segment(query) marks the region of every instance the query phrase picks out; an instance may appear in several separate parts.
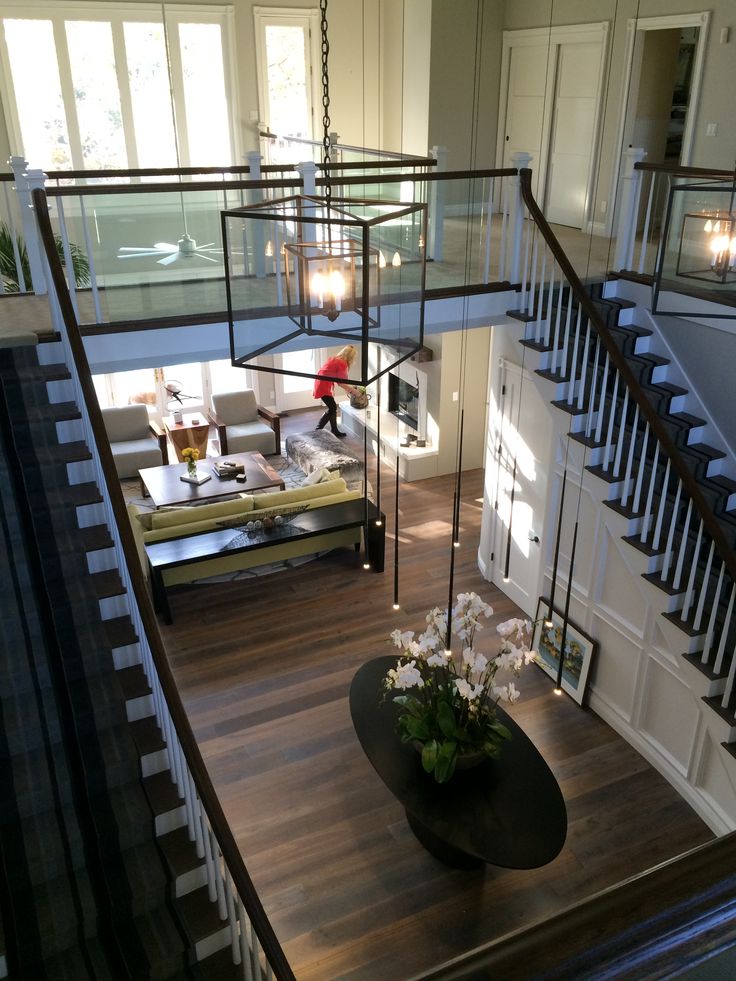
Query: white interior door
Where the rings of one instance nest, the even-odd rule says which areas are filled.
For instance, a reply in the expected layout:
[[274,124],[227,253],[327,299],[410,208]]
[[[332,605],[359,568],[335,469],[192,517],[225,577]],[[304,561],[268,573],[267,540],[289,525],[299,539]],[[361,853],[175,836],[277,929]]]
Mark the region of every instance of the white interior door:
[[509,76],[505,123],[503,167],[513,166],[512,156],[516,152],[527,152],[532,154],[533,187],[534,195],[538,199],[540,172],[544,165],[545,96],[547,88],[547,48],[546,44],[512,46],[510,53]]
[[547,458],[552,431],[549,409],[536,388],[533,378],[525,374],[522,391],[521,368],[505,361],[501,370],[502,396],[498,399],[497,418],[490,423],[497,435],[495,443],[495,518],[493,534],[492,581],[528,615],[534,617],[539,593],[544,545],[541,539],[547,497],[547,477],[545,468],[539,464]]
[[545,216],[551,222],[582,229],[587,217],[591,162],[595,132],[598,81],[600,70],[600,43],[565,43],[558,46],[556,81],[545,207]]
[[[275,374],[272,376],[276,411],[281,412],[313,407],[321,403],[314,400],[312,394],[314,383],[313,378],[306,378],[295,375],[288,375]],[[275,356],[276,366],[285,371],[315,372],[319,365],[315,365],[315,353],[312,349],[303,351],[289,352]]]

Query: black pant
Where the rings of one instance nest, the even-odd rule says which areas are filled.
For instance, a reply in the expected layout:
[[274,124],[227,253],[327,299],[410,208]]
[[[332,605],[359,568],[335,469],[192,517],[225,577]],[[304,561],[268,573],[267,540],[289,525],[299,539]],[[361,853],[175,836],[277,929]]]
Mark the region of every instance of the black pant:
[[337,406],[333,395],[325,395],[320,398],[326,406],[327,410],[320,419],[316,429],[322,429],[329,422],[332,433],[336,434],[339,432],[337,424]]

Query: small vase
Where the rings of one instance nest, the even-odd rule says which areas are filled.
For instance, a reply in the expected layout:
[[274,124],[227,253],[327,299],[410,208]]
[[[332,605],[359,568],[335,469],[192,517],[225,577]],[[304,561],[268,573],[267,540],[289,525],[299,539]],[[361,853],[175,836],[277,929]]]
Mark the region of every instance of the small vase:
[[[476,751],[458,754],[456,758],[455,770],[468,770],[478,766],[488,759],[487,755],[482,751]],[[411,741],[413,748],[421,755],[423,748],[423,743],[416,739]]]
[[197,470],[195,461],[190,461],[187,465],[187,475],[193,478],[197,476]]

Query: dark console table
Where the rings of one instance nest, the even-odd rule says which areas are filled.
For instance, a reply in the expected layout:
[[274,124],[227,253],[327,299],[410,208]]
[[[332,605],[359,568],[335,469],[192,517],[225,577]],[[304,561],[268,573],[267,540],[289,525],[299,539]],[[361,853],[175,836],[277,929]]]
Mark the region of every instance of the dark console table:
[[486,863],[506,868],[531,869],[546,865],[558,855],[564,845],[567,829],[566,809],[560,788],[545,761],[521,728],[500,708],[499,719],[511,730],[512,740],[503,745],[500,757],[471,770],[457,771],[448,783],[440,785],[422,769],[419,753],[410,745],[402,743],[395,730],[398,709],[389,697],[382,701],[383,681],[389,668],[396,665],[395,655],[371,660],[357,671],[350,688],[350,710],[357,736],[366,755],[383,782],[405,808],[408,821],[419,841],[436,857],[453,867],[472,868]]
[[173,622],[163,578],[164,571],[184,565],[195,564],[226,555],[259,550],[264,550],[264,562],[268,562],[267,549],[273,545],[298,539],[306,539],[353,528],[363,528],[368,559],[373,572],[383,572],[385,548],[385,516],[373,502],[357,499],[306,510],[289,523],[277,528],[246,533],[245,528],[250,513],[246,513],[241,520],[223,519],[233,526],[221,530],[183,536],[145,545],[145,550],[149,565],[155,611],[162,613],[167,624]]

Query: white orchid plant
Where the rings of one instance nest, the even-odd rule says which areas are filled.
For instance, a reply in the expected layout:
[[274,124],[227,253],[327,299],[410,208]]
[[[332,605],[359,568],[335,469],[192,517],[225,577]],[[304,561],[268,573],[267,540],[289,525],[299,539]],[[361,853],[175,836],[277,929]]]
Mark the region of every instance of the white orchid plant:
[[510,738],[510,731],[497,720],[496,706],[499,701],[515,702],[520,694],[513,681],[498,685],[494,681],[499,670],[507,670],[517,677],[523,668],[537,658],[528,645],[532,626],[530,621],[513,618],[495,627],[503,641],[498,654],[489,658],[474,649],[475,635],[482,627],[480,620],[493,615],[493,608],[473,592],[459,594],[452,610],[452,634],[461,642],[458,655],[446,649],[447,611],[436,607],[427,614],[425,630],[417,636],[411,631],[393,630],[391,640],[402,651],[396,666],[388,671],[384,684],[387,692],[401,709],[397,729],[403,741],[421,745],[423,767],[439,784],[448,781],[455,771],[459,759],[478,753],[491,758],[499,755],[501,744]]

